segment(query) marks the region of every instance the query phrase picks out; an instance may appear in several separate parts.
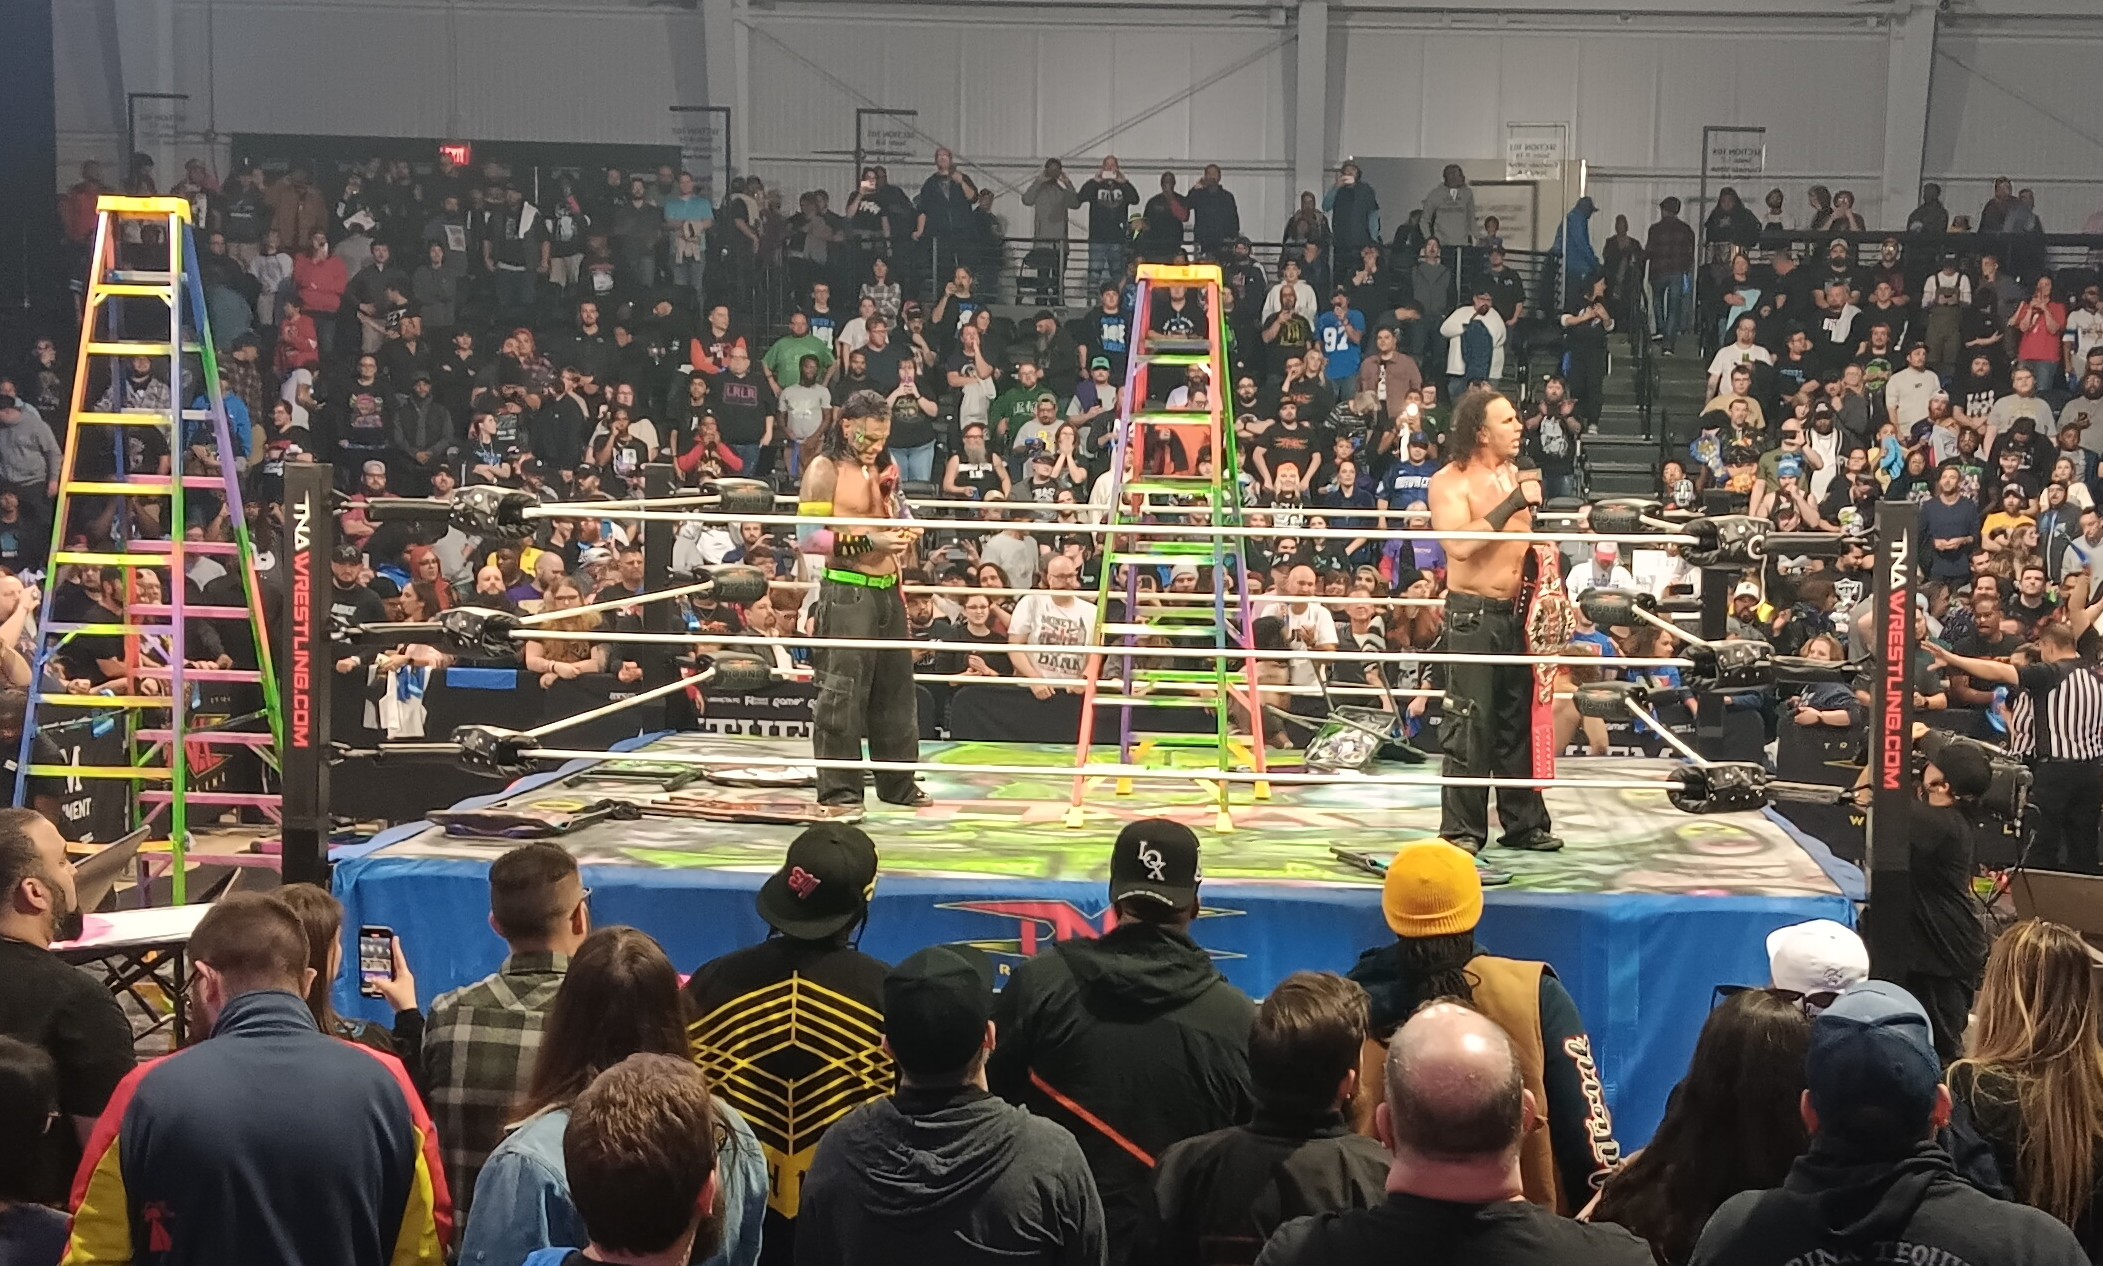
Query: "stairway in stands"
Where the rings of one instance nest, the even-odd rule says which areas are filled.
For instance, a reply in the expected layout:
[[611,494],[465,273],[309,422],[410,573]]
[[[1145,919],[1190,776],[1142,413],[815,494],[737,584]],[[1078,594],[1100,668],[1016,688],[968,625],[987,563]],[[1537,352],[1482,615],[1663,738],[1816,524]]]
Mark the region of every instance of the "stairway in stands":
[[[1612,338],[1612,361],[1598,431],[1585,439],[1593,494],[1657,495],[1657,469],[1665,452],[1682,453],[1705,398],[1703,367],[1693,336],[1682,336],[1677,356],[1659,356],[1653,344],[1647,357],[1631,355],[1628,343],[1618,334]],[[1649,429],[1646,435],[1642,406],[1646,392],[1651,403]]]

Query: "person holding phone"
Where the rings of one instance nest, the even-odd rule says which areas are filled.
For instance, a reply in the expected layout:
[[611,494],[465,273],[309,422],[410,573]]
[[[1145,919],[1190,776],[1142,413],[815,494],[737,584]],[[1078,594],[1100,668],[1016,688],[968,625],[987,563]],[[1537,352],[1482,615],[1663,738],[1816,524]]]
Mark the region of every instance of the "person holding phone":
[[298,917],[308,939],[309,961],[318,966],[306,995],[306,1002],[321,1032],[397,1057],[417,1086],[422,1087],[422,1051],[425,1019],[418,1005],[416,983],[398,937],[387,926],[361,926],[357,942],[360,996],[384,1000],[395,1014],[391,1030],[366,1021],[342,1016],[333,1007],[333,992],[344,967],[343,907],[333,895],[315,884],[287,884],[274,895]]
[[1089,208],[1089,283],[1092,288],[1122,284],[1130,237],[1130,218],[1133,209],[1139,205],[1137,190],[1124,176],[1114,155],[1106,155],[1096,175],[1084,183],[1077,192],[1078,201]]

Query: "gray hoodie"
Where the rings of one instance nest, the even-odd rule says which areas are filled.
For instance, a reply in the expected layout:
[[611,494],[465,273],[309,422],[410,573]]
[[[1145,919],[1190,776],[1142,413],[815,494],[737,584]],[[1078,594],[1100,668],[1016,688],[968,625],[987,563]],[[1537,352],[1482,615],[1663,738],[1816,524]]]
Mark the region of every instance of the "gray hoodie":
[[903,1089],[894,1097],[863,1105],[827,1131],[804,1181],[795,1243],[798,1266],[960,1266],[977,1262],[1055,1266],[1103,1266],[1107,1252],[1102,1206],[1079,1145],[1065,1129],[975,1088]]
[[13,423],[0,422],[0,482],[11,484],[46,484],[59,478],[63,457],[62,452],[48,424],[28,405],[19,405],[19,419]]

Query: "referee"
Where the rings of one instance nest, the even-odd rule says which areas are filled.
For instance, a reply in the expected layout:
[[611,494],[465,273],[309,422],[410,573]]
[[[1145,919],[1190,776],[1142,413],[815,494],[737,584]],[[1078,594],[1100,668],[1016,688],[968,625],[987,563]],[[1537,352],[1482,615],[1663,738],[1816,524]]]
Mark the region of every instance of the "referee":
[[2078,651],[2078,632],[2068,623],[2054,622],[2040,629],[2036,643],[2039,661],[2019,668],[2005,661],[1957,656],[1929,641],[1927,647],[1940,664],[1969,674],[1974,682],[2010,685],[2009,750],[2031,765],[2035,775],[2030,799],[2037,809],[2037,842],[2044,864],[2052,869],[2097,874],[2099,823],[2103,823],[2103,681]]

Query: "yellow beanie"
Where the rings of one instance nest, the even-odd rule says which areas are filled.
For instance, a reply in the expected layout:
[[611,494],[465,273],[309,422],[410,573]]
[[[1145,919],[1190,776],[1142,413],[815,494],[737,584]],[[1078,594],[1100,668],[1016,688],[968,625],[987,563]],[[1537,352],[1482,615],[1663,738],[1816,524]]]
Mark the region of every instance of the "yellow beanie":
[[1401,846],[1387,869],[1383,887],[1383,912],[1390,929],[1400,937],[1414,939],[1456,934],[1473,930],[1480,922],[1484,901],[1481,883],[1472,857],[1464,850],[1441,839],[1431,839]]

